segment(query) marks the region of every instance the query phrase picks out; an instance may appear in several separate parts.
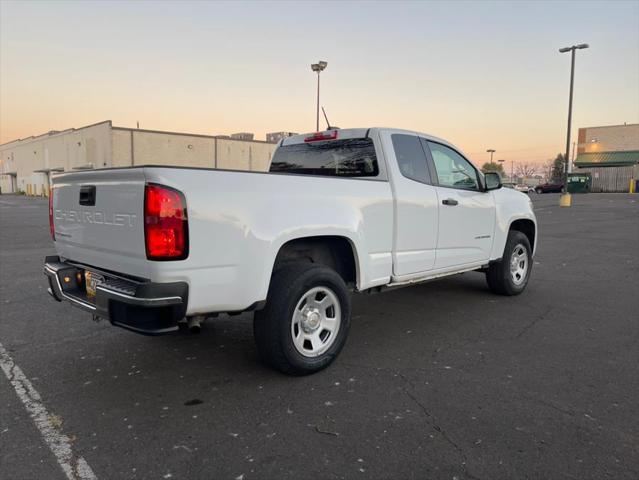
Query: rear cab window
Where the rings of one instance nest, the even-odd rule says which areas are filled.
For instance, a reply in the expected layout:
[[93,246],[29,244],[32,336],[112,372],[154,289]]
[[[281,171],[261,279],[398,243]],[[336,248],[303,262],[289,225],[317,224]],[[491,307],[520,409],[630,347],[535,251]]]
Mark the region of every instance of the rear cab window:
[[391,138],[395,155],[399,169],[402,175],[407,178],[415,181],[427,184],[431,184],[431,177],[428,168],[426,156],[421,144],[420,138],[415,135],[405,134],[392,134]]
[[343,139],[297,143],[281,146],[275,151],[269,171],[276,173],[287,173],[322,176],[347,177],[377,177],[379,173],[379,167],[373,140],[369,138],[349,138]]

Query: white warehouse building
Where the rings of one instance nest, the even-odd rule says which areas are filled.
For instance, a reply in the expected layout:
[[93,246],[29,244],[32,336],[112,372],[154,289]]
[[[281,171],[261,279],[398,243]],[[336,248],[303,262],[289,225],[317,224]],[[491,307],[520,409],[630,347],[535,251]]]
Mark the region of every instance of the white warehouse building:
[[50,176],[57,172],[116,167],[147,165],[170,165],[241,170],[267,171],[276,144],[264,141],[252,140],[240,140],[227,137],[138,129],[113,126],[110,119],[102,122],[79,128],[56,131],[13,141],[0,145],[0,188],[2,193],[12,193],[23,192],[30,195],[48,195]]

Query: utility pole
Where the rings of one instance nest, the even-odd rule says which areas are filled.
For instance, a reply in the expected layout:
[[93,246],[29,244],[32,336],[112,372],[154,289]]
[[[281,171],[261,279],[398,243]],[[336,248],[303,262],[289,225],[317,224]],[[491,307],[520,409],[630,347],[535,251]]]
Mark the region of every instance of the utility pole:
[[504,176],[506,175],[505,171],[503,167],[503,164],[507,161],[503,159],[499,159],[498,162],[501,166],[501,170],[504,172]]

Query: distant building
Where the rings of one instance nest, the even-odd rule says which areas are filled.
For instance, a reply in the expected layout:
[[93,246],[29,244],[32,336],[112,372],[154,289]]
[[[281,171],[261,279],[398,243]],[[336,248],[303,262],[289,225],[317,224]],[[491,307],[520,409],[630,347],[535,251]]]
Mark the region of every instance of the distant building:
[[249,132],[241,132],[239,133],[234,133],[230,135],[231,138],[236,140],[251,141],[254,139],[254,134]]
[[631,182],[636,182],[639,178],[639,124],[622,125],[580,128],[578,134],[577,156],[574,162],[576,168],[575,173],[591,173],[591,192],[629,192]]
[[238,170],[267,171],[276,146],[264,141],[249,140],[185,133],[137,129],[112,126],[110,119],[93,125],[59,131],[53,131],[40,135],[16,140],[0,145],[0,188],[2,193],[22,192],[33,195],[48,195],[51,176],[61,172],[88,169],[150,165],[184,166]]
[[266,136],[266,141],[270,143],[275,143],[279,142],[282,138],[290,137],[291,136],[298,135],[298,133],[292,132],[280,131],[282,132],[277,132],[267,133]]

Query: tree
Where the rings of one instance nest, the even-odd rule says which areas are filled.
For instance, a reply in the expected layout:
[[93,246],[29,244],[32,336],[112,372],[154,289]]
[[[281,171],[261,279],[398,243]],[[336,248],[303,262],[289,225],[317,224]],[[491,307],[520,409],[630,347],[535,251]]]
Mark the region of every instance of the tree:
[[516,167],[516,171],[518,176],[526,178],[534,176],[537,173],[538,165],[526,163],[519,163]]
[[505,174],[502,163],[492,163],[488,162],[483,165],[481,169],[483,173],[492,172],[497,172],[503,179],[505,176]]
[[564,171],[565,165],[565,159],[563,154],[559,153],[555,159],[552,164],[552,168],[550,172],[550,180],[554,182],[560,182],[563,178]]

